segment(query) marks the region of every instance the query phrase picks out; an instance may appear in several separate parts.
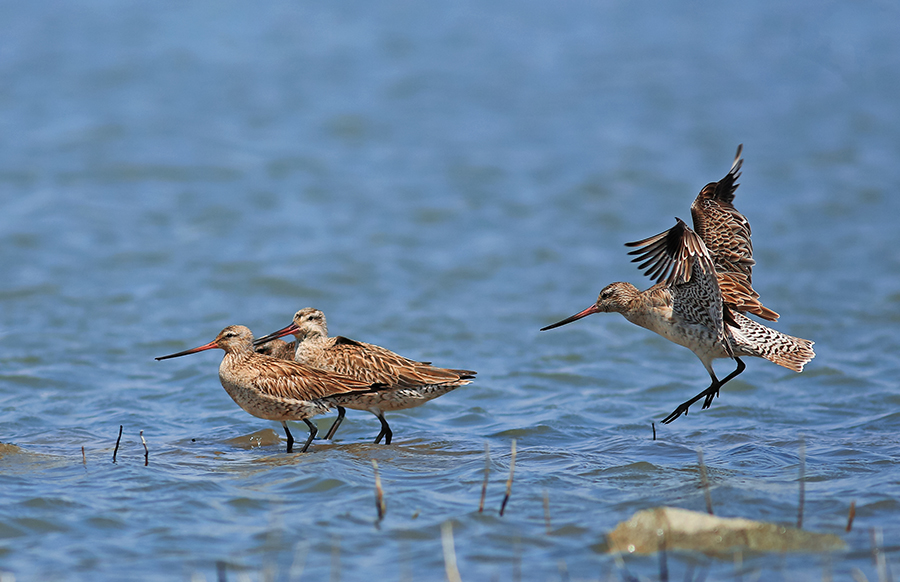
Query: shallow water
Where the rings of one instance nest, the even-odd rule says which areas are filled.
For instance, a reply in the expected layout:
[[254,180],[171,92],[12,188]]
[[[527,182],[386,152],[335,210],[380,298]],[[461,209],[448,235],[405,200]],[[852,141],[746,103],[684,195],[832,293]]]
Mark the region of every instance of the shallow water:
[[[900,365],[900,234],[897,228],[900,145],[898,8],[891,4],[693,4],[689,12],[659,5],[475,3],[431,4],[341,2],[311,5],[218,3],[89,4],[0,4],[0,198],[0,348],[0,571],[21,580],[215,580],[221,567],[229,580],[439,579],[445,575],[440,525],[451,522],[462,580],[659,579],[658,558],[603,554],[603,535],[636,511],[662,504],[704,510],[696,448],[703,448],[716,513],[793,524],[797,518],[800,442],[806,443],[804,528],[843,535],[850,549],[831,555],[744,555],[725,561],[688,553],[669,555],[670,576],[680,580],[691,567],[713,579],[849,579],[854,569],[879,580],[872,556],[873,527],[896,570],[900,540]],[[709,381],[694,355],[611,314],[543,333],[536,330],[588,306],[606,283],[619,279],[645,285],[621,244],[667,229],[705,183],[723,177],[740,142],[746,159],[736,203],[754,227],[755,285],[766,305],[783,314],[777,329],[816,341],[817,357],[801,375],[755,359],[710,408],[661,427],[659,420]],[[159,363],[153,357],[206,343],[226,324],[242,323],[262,335],[283,326],[304,305],[324,310],[333,333],[383,345],[410,357],[478,371],[478,381],[417,409],[390,414],[395,444],[373,445],[378,420],[351,410],[334,442],[316,441],[308,454],[286,455],[279,425],[251,417],[236,407],[218,384],[216,351]],[[372,460],[378,460],[388,513],[377,528]],[[503,518],[499,516],[514,438],[518,446],[512,495]],[[491,469],[485,513],[477,513],[488,443]],[[854,499],[857,517],[851,534],[842,534]],[[115,465],[111,460],[119,425],[125,428]]]

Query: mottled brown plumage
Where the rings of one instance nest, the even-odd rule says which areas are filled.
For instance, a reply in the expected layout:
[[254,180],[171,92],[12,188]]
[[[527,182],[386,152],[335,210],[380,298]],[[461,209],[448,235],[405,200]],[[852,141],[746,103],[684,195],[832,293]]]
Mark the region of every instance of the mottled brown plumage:
[[291,324],[283,329],[256,340],[260,344],[290,334],[296,337],[294,360],[319,369],[340,373],[365,382],[385,384],[389,388],[376,393],[340,396],[334,400],[339,406],[339,416],[325,438],[332,438],[343,417],[342,407],[370,411],[378,417],[382,424],[382,430],[376,439],[376,444],[384,436],[386,444],[391,444],[392,432],[382,413],[389,411],[415,407],[470,382],[477,372],[467,370],[445,369],[433,366],[428,362],[410,360],[380,346],[356,341],[342,336],[328,337],[326,318],[321,311],[313,308],[303,308],[296,313]]
[[258,353],[281,359],[285,359],[292,360],[294,355],[296,342],[288,342],[279,339],[275,339],[254,347],[254,350]]
[[[725,304],[739,311],[752,313],[764,319],[776,321],[780,315],[765,307],[759,300],[759,295],[752,287],[752,268],[754,264],[749,221],[732,205],[743,161],[741,157],[742,145],[738,147],[732,167],[722,180],[707,184],[697,196],[691,206],[694,231],[703,242],[713,260],[720,290]],[[677,225],[671,229],[643,240],[629,243],[625,246],[639,247],[628,254],[637,255],[633,262],[643,262],[639,268],[657,282],[671,279],[675,265],[685,265],[683,249],[671,250],[669,245],[694,244],[681,236],[681,229],[687,227],[679,219]],[[692,253],[698,252],[694,247]]]
[[250,330],[244,326],[237,325],[224,328],[212,342],[189,350],[156,358],[160,360],[177,357],[215,348],[223,349],[226,353],[219,367],[219,377],[223,387],[238,405],[250,414],[263,419],[281,421],[288,439],[287,452],[292,452],[293,438],[286,424],[286,420],[303,420],[310,429],[310,436],[301,452],[305,452],[317,432],[315,426],[308,420],[313,416],[327,412],[334,404],[333,397],[349,394],[377,391],[382,385],[357,380],[350,377],[328,372],[288,360],[278,359],[253,351],[253,336]]
[[[658,282],[642,293],[629,283],[612,283],[603,289],[594,305],[543,330],[551,329],[599,312],[619,312],[629,320],[693,351],[701,361],[711,377],[712,385],[694,398],[682,404],[662,421],[668,424],[689,410],[690,405],[705,396],[703,408],[708,408],[722,386],[745,369],[741,356],[761,357],[799,373],[814,356],[811,341],[786,335],[750,319],[742,313],[747,312],[774,321],[779,315],[763,306],[751,286],[752,251],[749,222],[732,205],[742,160],[740,145],[734,164],[725,179],[705,186],[691,208],[697,233],[678,218],[674,227],[660,234],[626,245],[639,248],[629,254],[638,254],[639,269]],[[715,358],[733,358],[737,363],[737,369],[719,382],[711,365]]]

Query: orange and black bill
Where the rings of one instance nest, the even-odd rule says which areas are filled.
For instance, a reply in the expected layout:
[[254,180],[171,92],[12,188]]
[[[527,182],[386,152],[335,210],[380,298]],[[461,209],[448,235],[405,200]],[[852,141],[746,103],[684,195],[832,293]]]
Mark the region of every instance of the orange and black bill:
[[178,357],[206,350],[218,348],[218,346],[215,340],[207,344],[181,352],[154,358],[158,361],[166,359]]
[[539,331],[544,331],[565,325],[595,313],[601,312],[595,304],[580,312],[565,319],[551,325],[544,327]]
[[298,332],[299,328],[293,322],[290,325],[280,330],[254,340],[253,345],[258,346],[278,338]]

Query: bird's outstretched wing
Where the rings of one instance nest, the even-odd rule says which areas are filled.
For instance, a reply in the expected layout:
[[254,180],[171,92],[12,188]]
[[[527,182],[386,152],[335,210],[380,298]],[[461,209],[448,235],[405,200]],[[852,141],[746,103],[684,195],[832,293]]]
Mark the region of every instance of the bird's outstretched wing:
[[[727,352],[731,355],[730,343],[726,339],[725,321],[726,313],[715,267],[711,255],[700,237],[680,219],[676,218],[676,225],[664,232],[644,240],[628,243],[627,246],[639,247],[628,253],[637,256],[632,262],[643,261],[638,268],[660,283],[665,283],[673,298],[673,308],[684,321],[702,325],[715,332]],[[729,325],[734,320],[728,319]]]
[[694,275],[694,265],[697,264],[701,272],[713,276],[716,271],[710,254],[700,237],[680,219],[676,217],[676,225],[668,230],[643,240],[627,243],[627,247],[637,247],[636,250],[630,251],[628,255],[637,255],[631,262],[643,262],[637,267],[657,283],[664,282],[671,286],[688,283]]
[[765,307],[759,300],[759,295],[752,287],[752,268],[755,264],[751,240],[751,229],[749,221],[732,205],[743,160],[741,156],[743,146],[739,144],[732,167],[722,180],[707,184],[700,192],[691,206],[694,230],[704,242],[712,257],[719,277],[719,284],[725,303],[738,311],[748,312],[771,321],[778,320],[779,314]]

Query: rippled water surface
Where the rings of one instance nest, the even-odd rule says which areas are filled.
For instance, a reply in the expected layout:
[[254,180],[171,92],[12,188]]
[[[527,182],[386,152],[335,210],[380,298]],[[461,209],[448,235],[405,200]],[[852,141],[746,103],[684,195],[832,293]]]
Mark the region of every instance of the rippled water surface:
[[[658,558],[604,554],[604,534],[637,511],[661,505],[705,510],[696,450],[704,450],[716,513],[793,524],[797,521],[800,442],[806,442],[805,529],[841,534],[850,549],[830,555],[748,554],[722,559],[686,552],[668,556],[671,579],[706,573],[707,579],[878,580],[871,540],[882,536],[889,565],[900,569],[900,325],[900,116],[900,11],[893,3],[693,3],[688,11],[651,3],[373,3],[101,2],[0,3],[0,259],[0,579],[7,580],[438,580],[445,577],[441,525],[450,522],[462,580],[659,580]],[[754,225],[755,285],[766,305],[783,314],[777,329],[816,341],[817,357],[801,375],[755,359],[711,407],[663,427],[659,419],[708,384],[702,365],[690,352],[612,315],[599,315],[547,333],[538,329],[590,305],[603,285],[619,279],[646,286],[621,244],[668,229],[703,185],[725,175],[738,142],[744,144],[744,172],[736,203]],[[478,371],[478,381],[417,409],[389,414],[396,438],[391,446],[371,444],[379,424],[370,414],[351,411],[335,441],[316,441],[308,454],[285,454],[280,426],[243,413],[218,385],[218,351],[158,363],[156,356],[207,343],[227,324],[246,324],[259,335],[281,328],[304,305],[324,310],[332,333],[386,346],[409,357]],[[377,528],[372,460],[378,461],[388,512]],[[515,440],[518,445],[512,494],[504,516],[498,516]],[[488,444],[490,475],[485,512],[477,513]],[[849,535],[844,530],[853,500],[857,518]],[[125,427],[115,464],[111,460],[119,426]]]

